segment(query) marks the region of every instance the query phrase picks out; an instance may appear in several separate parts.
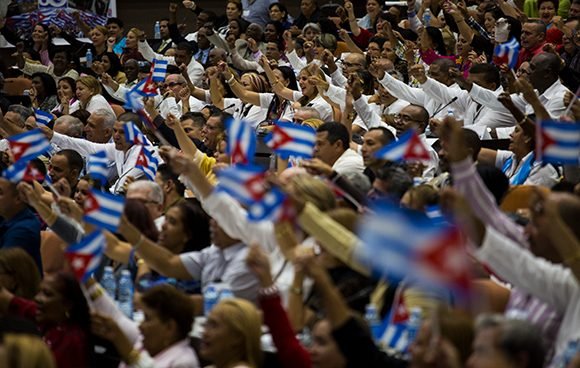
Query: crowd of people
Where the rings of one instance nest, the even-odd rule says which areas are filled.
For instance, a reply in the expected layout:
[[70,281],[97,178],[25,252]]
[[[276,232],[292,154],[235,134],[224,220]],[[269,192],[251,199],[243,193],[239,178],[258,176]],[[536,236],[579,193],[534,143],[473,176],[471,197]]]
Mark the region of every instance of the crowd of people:
[[[168,12],[146,31],[132,27],[130,19],[111,18],[92,28],[75,16],[76,29],[38,22],[30,35],[10,26],[10,20],[0,19],[0,34],[15,47],[12,61],[0,75],[0,360],[1,367],[201,367],[229,368],[288,367],[382,367],[501,368],[580,367],[580,163],[548,163],[540,161],[540,120],[580,124],[580,0],[411,0],[388,7],[378,0],[318,4],[316,0],[301,0],[298,14],[290,14],[285,3],[272,0],[226,0],[223,15],[203,8],[192,0],[169,4]],[[421,271],[408,269],[409,278],[384,278],[357,256],[367,240],[358,230],[376,204],[386,200],[427,219],[434,205],[460,229],[472,272],[468,296],[433,288],[411,276]],[[220,173],[232,167],[230,121],[241,121],[252,128],[258,142],[255,161],[269,171],[265,190],[285,193],[290,215],[273,220],[251,221],[248,206],[220,187]],[[94,189],[124,197],[124,210],[116,231],[102,230],[107,242],[95,274],[80,281],[67,260],[67,249],[96,229],[82,217]],[[284,121],[316,131],[311,159],[283,159],[264,144],[264,136]],[[8,177],[17,155],[10,137],[37,129],[50,141],[50,149],[29,162],[46,180]],[[409,321],[405,346],[390,346],[369,327],[369,309],[386,321],[405,314],[420,317],[420,326],[413,334]],[[134,318],[124,312],[105,288],[104,275],[111,266],[117,278],[129,270],[134,287]],[[424,160],[388,161],[376,154],[411,133],[426,151]],[[145,144],[159,164],[153,177],[142,170],[142,145],[128,139],[127,125],[132,123],[147,135]],[[151,83],[151,75],[162,62],[168,62],[166,72],[136,109],[133,92]],[[107,180],[95,180],[88,158],[102,151]],[[207,289],[224,284],[232,294],[211,308]],[[195,15],[194,24],[179,24],[186,11]],[[24,87],[8,93],[9,84]]]

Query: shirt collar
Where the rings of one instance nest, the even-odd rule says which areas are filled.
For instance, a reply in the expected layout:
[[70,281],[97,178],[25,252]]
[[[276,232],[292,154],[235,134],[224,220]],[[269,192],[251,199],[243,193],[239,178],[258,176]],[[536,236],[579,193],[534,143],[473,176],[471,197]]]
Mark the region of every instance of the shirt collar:
[[245,246],[245,244],[240,242],[230,246],[226,247],[225,249],[219,248],[222,253],[224,258],[226,262],[228,262],[235,258],[239,251],[243,249]]

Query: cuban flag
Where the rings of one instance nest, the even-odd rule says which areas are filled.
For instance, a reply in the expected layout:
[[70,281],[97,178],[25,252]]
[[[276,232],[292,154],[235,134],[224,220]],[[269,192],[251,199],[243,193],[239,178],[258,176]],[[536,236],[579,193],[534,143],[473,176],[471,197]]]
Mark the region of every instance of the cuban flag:
[[261,199],[251,204],[248,209],[248,219],[251,221],[271,221],[275,222],[287,220],[294,218],[294,212],[287,195],[278,188],[274,187],[271,190],[264,194]]
[[142,146],[140,153],[137,159],[135,167],[141,169],[149,180],[154,180],[157,170],[159,164],[158,159],[154,157],[152,153],[146,146]]
[[250,164],[253,160],[256,149],[256,134],[250,125],[250,124],[242,120],[232,118],[226,121],[227,136],[228,140],[227,145],[227,152],[231,159],[232,164]]
[[385,200],[378,200],[370,209],[375,212],[368,215],[361,221],[358,233],[363,244],[356,251],[356,255],[360,261],[371,269],[376,276],[399,280],[404,279],[420,283],[429,287],[455,291],[463,295],[468,291],[470,278],[469,261],[464,245],[458,230],[454,227],[429,218],[422,213],[401,208]]
[[42,124],[46,126],[50,124],[53,119],[53,115],[49,113],[39,109],[34,109],[35,117],[37,124]]
[[87,172],[90,177],[104,185],[108,180],[108,171],[109,159],[108,159],[105,151],[100,151],[96,153],[89,156],[87,167]]
[[259,200],[265,195],[265,172],[263,168],[255,165],[235,165],[216,172],[219,182],[216,188],[229,194],[240,202],[247,205]]
[[45,176],[42,172],[32,165],[31,161],[18,161],[12,165],[5,170],[2,174],[3,177],[9,181],[16,184],[22,181],[28,182],[37,181],[41,183],[45,180]]
[[389,314],[385,320],[386,324],[382,333],[380,340],[381,344],[402,353],[407,352],[410,342],[410,340],[407,326],[410,319],[410,314],[405,305],[404,297],[402,291],[399,291],[392,306]]
[[93,274],[98,267],[105,249],[106,240],[104,234],[100,231],[95,231],[85,237],[78,243],[72,245],[66,249],[65,256],[71,267],[77,280],[84,282]]
[[131,122],[127,122],[124,126],[125,140],[129,143],[137,145],[142,145],[149,144],[145,137],[145,136],[135,123]]
[[148,76],[148,77],[144,79],[136,85],[135,85],[131,91],[133,91],[143,97],[153,97],[157,95],[158,93],[156,85],[153,82],[151,75]]
[[312,157],[314,147],[316,138],[316,132],[311,128],[307,126],[302,126],[289,122],[282,122],[278,121],[269,135],[265,137],[264,142],[282,158],[286,159],[290,156],[305,158],[307,159]]
[[518,42],[515,37],[509,41],[495,46],[493,58],[493,62],[497,65],[507,64],[511,69],[515,69],[517,65],[520,47]]
[[580,163],[580,122],[575,123],[554,121],[542,121],[538,123],[536,131],[536,154],[537,160],[545,163],[579,165]]
[[95,190],[91,190],[87,195],[84,205],[84,215],[83,220],[100,228],[106,229],[112,232],[115,232],[120,222],[121,216],[123,212],[125,200],[123,197]]
[[392,142],[375,153],[375,158],[397,162],[404,161],[410,162],[417,161],[429,161],[430,157],[428,149],[413,129],[409,129],[396,141]]
[[160,60],[154,59],[152,78],[153,83],[154,82],[163,82],[165,79],[168,65],[168,61],[166,60]]
[[11,151],[14,157],[14,161],[20,161],[18,160],[28,161],[35,158],[45,153],[51,149],[50,143],[40,129],[37,128],[29,131],[8,137],[9,145]]

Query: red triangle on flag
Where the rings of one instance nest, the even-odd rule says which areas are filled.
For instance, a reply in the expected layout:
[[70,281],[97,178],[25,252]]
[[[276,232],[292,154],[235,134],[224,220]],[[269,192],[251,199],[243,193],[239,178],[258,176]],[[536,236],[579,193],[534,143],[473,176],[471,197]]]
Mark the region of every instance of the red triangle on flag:
[[248,191],[251,195],[253,199],[257,200],[261,199],[264,194],[265,189],[264,186],[264,173],[259,173],[254,175],[245,181],[244,185]]
[[82,280],[86,272],[88,266],[93,256],[89,254],[67,253],[65,255],[70,265],[75,276],[78,280]]
[[403,291],[401,291],[396,305],[392,306],[396,309],[394,309],[393,324],[398,324],[403,323],[408,321],[409,317],[409,313],[405,305],[404,297],[403,295]]
[[27,149],[30,147],[30,143],[21,142],[13,141],[9,141],[9,143],[10,149],[14,157],[15,162],[19,160]]
[[541,152],[545,152],[546,148],[552,145],[557,143],[550,135],[546,133],[546,130],[542,128],[541,131]]
[[144,152],[144,148],[142,147],[140,152],[137,158],[136,162],[136,166],[139,166],[148,167],[148,162]]
[[407,148],[404,154],[404,160],[417,160],[421,161],[426,160],[427,162],[430,158],[429,153],[423,142],[415,132],[413,134],[407,144]]
[[23,180],[27,182],[31,182],[35,180],[39,182],[40,182],[44,181],[45,177],[39,170],[34,167],[29,163],[26,168],[24,173]]
[[152,75],[149,75],[149,76],[143,86],[143,92],[147,94],[156,94],[157,92],[157,88],[155,84],[152,80]]
[[239,164],[237,163],[245,164],[249,163],[249,161],[247,157],[242,150],[240,144],[235,144],[234,146],[234,150],[231,154],[231,160],[232,164]]
[[278,126],[275,126],[273,132],[273,138],[269,143],[268,145],[274,150],[275,150],[289,142],[293,140],[291,136],[287,134],[284,130]]
[[449,286],[459,290],[465,290],[469,289],[470,280],[469,265],[469,261],[459,231],[454,228],[450,228],[435,239],[432,243],[422,249],[418,252],[418,266],[423,267],[431,274],[438,279]]
[[84,210],[85,214],[88,213],[92,212],[99,209],[99,204],[97,200],[93,194],[92,193],[88,193],[84,203]]

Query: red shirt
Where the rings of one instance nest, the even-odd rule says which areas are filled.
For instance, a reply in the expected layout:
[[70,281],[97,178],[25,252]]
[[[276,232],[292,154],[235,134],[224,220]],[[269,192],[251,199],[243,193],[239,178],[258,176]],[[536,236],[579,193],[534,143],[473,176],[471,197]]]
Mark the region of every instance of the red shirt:
[[543,52],[543,48],[545,44],[545,42],[544,42],[540,44],[531,49],[523,48],[520,50],[518,58],[517,69],[524,62],[528,62],[535,56]]
[[[89,366],[88,361],[88,337],[81,327],[73,324],[66,323],[62,323],[54,326],[51,326],[39,324],[38,327],[43,336],[43,340],[51,350],[55,358],[57,367],[62,368],[84,368]],[[18,297],[14,297],[10,303],[9,308],[10,313],[34,321],[36,316],[37,306],[35,302]]]

